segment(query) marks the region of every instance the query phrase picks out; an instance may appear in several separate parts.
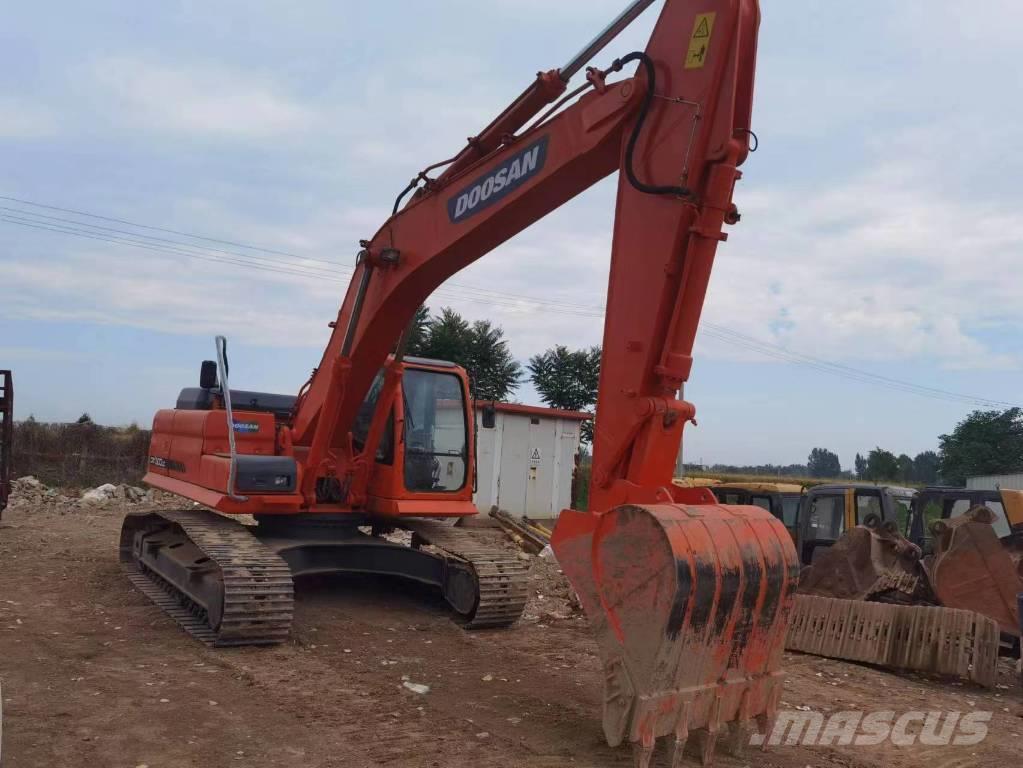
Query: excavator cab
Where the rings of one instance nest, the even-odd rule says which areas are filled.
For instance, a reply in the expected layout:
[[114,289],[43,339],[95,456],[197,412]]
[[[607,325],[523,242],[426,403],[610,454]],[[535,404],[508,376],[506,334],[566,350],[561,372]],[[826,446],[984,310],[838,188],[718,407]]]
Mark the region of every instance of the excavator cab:
[[996,620],[1004,637],[1013,638],[1010,643],[1019,642],[1019,615],[1016,596],[1023,591],[1023,492],[1012,490],[986,490],[940,487],[930,487],[919,493],[907,526],[907,537],[924,551],[924,566],[936,597],[945,607],[974,609]]
[[[470,449],[473,425],[469,417],[468,377],[465,370],[450,362],[418,358],[406,358],[401,364],[401,380],[387,411],[386,424],[375,449],[374,477],[370,485],[370,495],[396,499],[411,494],[449,494],[461,492],[471,483]],[[356,416],[352,432],[353,445],[361,453],[366,446],[374,417],[379,408],[387,407],[379,401],[385,390],[385,374],[382,370],[375,379]]]
[[790,483],[774,483],[756,482],[750,483],[728,482],[715,485],[709,489],[721,503],[733,505],[738,504],[758,506],[770,512],[773,516],[782,521],[794,541],[798,539],[798,514],[804,491],[801,485]]
[[932,486],[920,491],[914,502],[912,511],[906,526],[906,536],[921,549],[926,556],[934,552],[934,542],[931,527],[937,520],[947,520],[961,516],[978,506],[986,507],[994,513],[993,529],[1000,540],[1010,539],[1023,541],[1023,491],[1001,490],[985,490]]

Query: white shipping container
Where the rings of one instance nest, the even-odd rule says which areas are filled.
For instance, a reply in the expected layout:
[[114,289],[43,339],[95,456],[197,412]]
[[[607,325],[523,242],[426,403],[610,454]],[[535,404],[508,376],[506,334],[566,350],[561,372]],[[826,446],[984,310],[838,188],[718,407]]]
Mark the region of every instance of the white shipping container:
[[979,476],[967,479],[966,487],[971,490],[1023,490],[1023,473],[1016,473],[1012,474]]

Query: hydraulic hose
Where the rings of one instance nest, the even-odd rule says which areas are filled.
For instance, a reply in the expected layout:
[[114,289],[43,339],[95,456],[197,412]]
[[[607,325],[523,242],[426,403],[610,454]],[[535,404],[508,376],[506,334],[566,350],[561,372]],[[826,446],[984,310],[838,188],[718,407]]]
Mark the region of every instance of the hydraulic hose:
[[686,197],[690,196],[690,189],[680,186],[667,186],[647,184],[639,179],[634,168],[634,157],[636,146],[656,92],[656,74],[653,60],[644,52],[636,51],[616,60],[612,67],[612,71],[618,71],[625,65],[633,61],[639,61],[646,71],[647,89],[636,121],[626,147],[625,168],[626,175],[631,185],[638,190],[647,194]]

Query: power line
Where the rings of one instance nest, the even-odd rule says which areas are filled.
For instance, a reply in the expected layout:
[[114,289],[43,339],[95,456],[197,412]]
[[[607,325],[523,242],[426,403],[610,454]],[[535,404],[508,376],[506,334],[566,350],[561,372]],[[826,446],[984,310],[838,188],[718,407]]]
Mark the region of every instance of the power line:
[[983,398],[910,382],[874,373],[791,350],[769,342],[762,341],[722,326],[710,322],[704,324],[709,335],[724,341],[748,348],[769,356],[866,383],[873,383],[916,394],[954,401],[986,406],[1003,407],[1020,407],[1014,403]]
[[97,233],[92,233],[60,225],[32,222],[0,213],[0,220],[20,226],[63,234],[67,234],[99,241],[120,245],[125,245],[159,253],[178,255],[209,262],[239,266],[271,272],[323,279],[322,276],[305,271],[258,264],[194,252],[178,248],[124,238],[110,237]]
[[[274,264],[280,264],[281,260],[271,260],[264,257],[243,253],[239,251],[229,251],[207,245],[200,247],[185,241],[145,234],[126,229],[119,229],[115,227],[105,227],[99,224],[92,224],[59,216],[50,216],[28,212],[22,209],[0,206],[0,212],[17,217],[24,221],[31,221],[41,223],[53,223],[65,226],[129,236],[153,242],[172,244],[176,246],[195,251],[209,252]],[[302,261],[321,261],[317,259],[304,259],[296,257]],[[331,262],[322,262],[336,266],[342,265]]]
[[143,229],[182,236],[198,240],[237,247],[269,254],[283,256],[301,260],[314,261],[333,266],[338,266],[339,262],[300,256],[289,252],[252,245],[239,242],[215,238],[190,232],[134,222],[124,219],[96,214],[74,209],[47,204],[10,196],[0,195],[1,200],[59,212],[121,224]]
[[[343,283],[350,279],[354,270],[342,267],[338,263],[186,232],[148,225],[0,195],[0,199],[146,229],[283,256],[300,261],[327,264],[335,268],[331,270],[290,261],[270,260],[250,254],[188,243],[79,221],[0,206],[0,220],[20,226],[142,249],[171,256],[179,256],[258,271]],[[701,326],[704,334],[723,342],[770,358],[861,383],[884,387],[891,390],[939,400],[996,408],[1019,407],[1012,403],[973,396],[897,379],[819,358],[749,336],[705,320]],[[604,306],[587,305],[561,300],[549,300],[451,282],[433,292],[437,296],[517,309],[527,306],[560,314],[582,317],[604,318]]]

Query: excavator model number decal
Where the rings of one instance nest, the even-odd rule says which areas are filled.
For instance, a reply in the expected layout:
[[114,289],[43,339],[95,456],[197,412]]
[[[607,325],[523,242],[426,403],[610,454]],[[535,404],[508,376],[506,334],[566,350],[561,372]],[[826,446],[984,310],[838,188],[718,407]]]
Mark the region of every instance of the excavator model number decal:
[[186,466],[181,462],[157,456],[149,456],[149,464],[161,469],[177,472],[186,472]]
[[684,65],[684,69],[696,69],[703,68],[705,64],[715,21],[716,13],[710,12],[697,15],[694,25]]
[[547,153],[548,137],[544,136],[514,155],[503,163],[462,190],[447,201],[450,221],[457,224],[499,201],[540,172],[544,166]]

